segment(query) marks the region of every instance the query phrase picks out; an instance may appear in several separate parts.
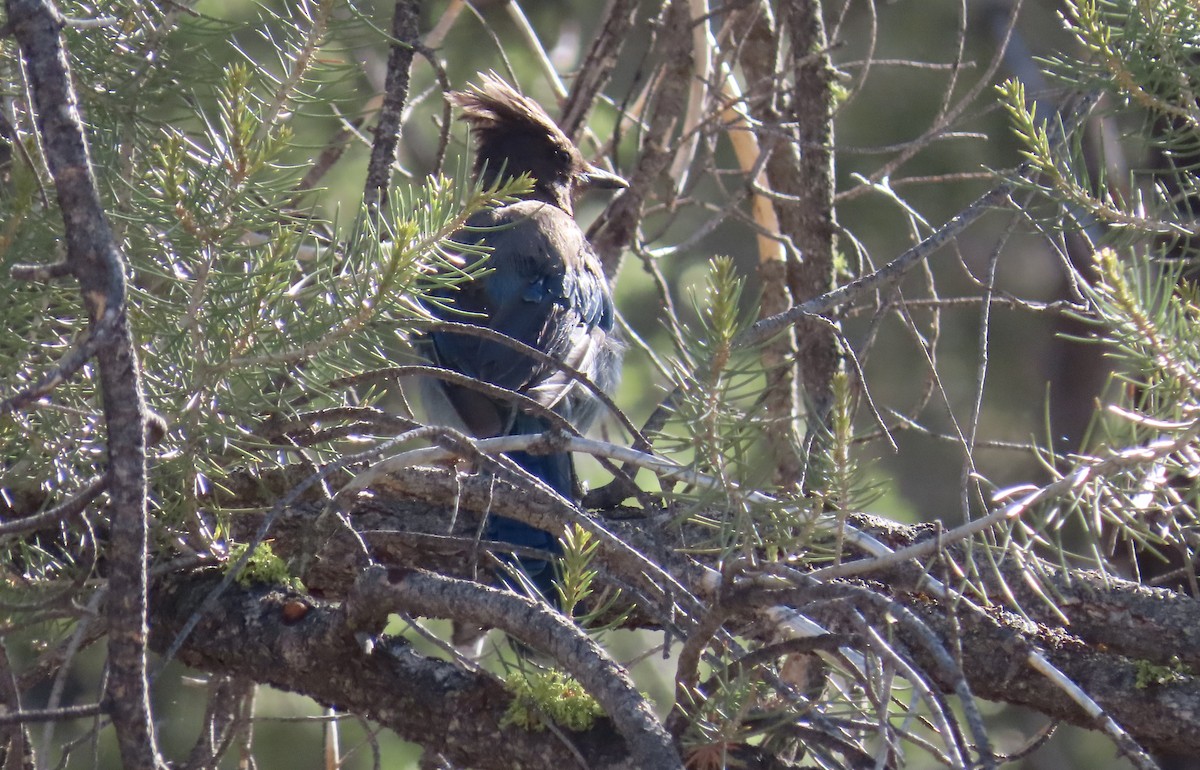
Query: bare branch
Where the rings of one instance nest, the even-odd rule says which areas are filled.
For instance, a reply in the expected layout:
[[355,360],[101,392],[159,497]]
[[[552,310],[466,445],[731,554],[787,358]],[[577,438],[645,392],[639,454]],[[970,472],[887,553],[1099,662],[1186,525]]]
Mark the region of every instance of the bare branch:
[[352,628],[381,628],[389,611],[402,610],[414,615],[452,617],[469,623],[498,628],[531,647],[547,653],[596,698],[628,745],[635,763],[648,768],[683,768],[672,740],[624,670],[572,622],[543,605],[512,593],[421,571],[389,571],[380,567],[367,570],[359,579],[346,607]]
[[[459,765],[491,770],[507,770],[516,764],[534,767],[575,767],[574,754],[550,733],[505,730],[504,751],[496,751],[496,737],[510,697],[490,675],[466,672],[455,665],[420,655],[400,638],[378,638],[364,648],[341,608],[305,596],[262,587],[250,589],[235,585],[229,586],[221,603],[211,606],[178,655],[183,662],[201,669],[250,678],[287,691],[301,692],[328,706],[365,716]],[[156,650],[164,649],[205,601],[219,577],[177,573],[153,593],[155,623],[151,639]],[[570,736],[576,750],[585,755],[591,767],[615,770],[639,768],[607,722],[588,732]],[[256,642],[248,644],[247,632]]]
[[638,0],[609,0],[603,21],[578,69],[578,75],[563,106],[559,124],[565,133],[574,140],[578,138],[588,114],[619,60],[619,54],[627,39],[634,22],[634,17],[638,4]]
[[145,417],[137,360],[126,318],[125,262],[115,241],[97,191],[60,32],[64,21],[52,5],[41,0],[7,0],[9,23],[20,46],[28,75],[47,162],[54,180],[65,227],[68,263],[80,284],[94,337],[102,327],[111,327],[111,337],[97,353],[108,442],[111,545],[109,551],[109,675],[107,693],[125,767],[134,770],[156,770],[161,765],[150,708],[146,664],[147,521],[146,516]]
[[388,61],[384,100],[379,112],[364,191],[364,199],[370,209],[377,210],[387,199],[387,189],[390,183],[392,163],[396,160],[396,149],[400,135],[402,111],[407,100],[411,66],[415,51],[414,46],[418,41],[419,0],[395,0],[391,32],[392,38]]
[[628,177],[629,187],[614,199],[589,233],[589,239],[604,265],[605,273],[611,280],[619,271],[623,252],[632,241],[641,218],[642,208],[663,171],[668,167],[673,157],[672,140],[683,112],[692,72],[691,21],[688,0],[670,0],[663,10],[654,53],[662,65],[649,101],[649,120],[643,138],[640,155],[633,171]]

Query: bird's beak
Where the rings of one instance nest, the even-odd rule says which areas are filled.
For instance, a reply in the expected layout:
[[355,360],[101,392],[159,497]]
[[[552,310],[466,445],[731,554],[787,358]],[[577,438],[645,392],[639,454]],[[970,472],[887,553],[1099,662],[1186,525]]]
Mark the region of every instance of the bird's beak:
[[582,172],[577,178],[579,187],[603,189],[623,189],[629,186],[628,182],[621,177],[591,164],[586,164]]

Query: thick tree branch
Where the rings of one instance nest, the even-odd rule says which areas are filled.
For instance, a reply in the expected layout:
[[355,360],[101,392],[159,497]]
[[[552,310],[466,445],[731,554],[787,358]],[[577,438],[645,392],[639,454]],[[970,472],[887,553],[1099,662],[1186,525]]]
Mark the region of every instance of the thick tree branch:
[[[814,0],[780,4],[787,19],[776,19],[771,4],[764,0],[734,15],[734,38],[745,40],[741,61],[750,85],[748,109],[758,123],[782,138],[770,148],[765,170],[770,189],[780,195],[772,196],[780,232],[793,246],[785,261],[767,261],[759,266],[764,288],[763,319],[788,313],[787,306],[823,295],[831,289],[833,280],[834,196],[832,66],[828,56],[820,3]],[[764,351],[764,359],[772,365],[769,398],[781,426],[791,428],[783,417],[799,409],[792,391],[793,378],[800,378],[820,421],[830,405],[832,377],[838,365],[837,339],[832,328],[816,319],[795,317],[796,328]],[[785,21],[791,36],[791,85],[778,82],[777,58]],[[779,475],[799,478],[799,459],[781,462]],[[776,452],[787,451],[787,435],[772,437]],[[794,346],[795,360],[789,359]]]
[[[510,697],[490,675],[466,672],[453,664],[419,655],[403,639],[377,638],[370,644],[362,643],[341,608],[305,596],[264,587],[248,588],[234,584],[227,589],[221,602],[209,608],[179,653],[181,661],[201,669],[246,678],[314,698],[323,704],[370,718],[458,765],[498,770],[577,766],[575,756],[554,734],[500,727]],[[220,575],[174,574],[155,590],[152,599],[154,623],[150,642],[157,651],[165,650],[219,581]],[[615,769],[636,767],[611,722],[603,721],[588,732],[569,734],[573,746],[591,767]],[[496,743],[504,735],[502,750]]]
[[[1022,705],[1087,728],[1095,726],[1059,687],[1024,665],[1026,651],[1036,647],[1094,698],[1144,746],[1153,750],[1200,750],[1200,739],[1191,732],[1165,729],[1163,718],[1179,724],[1191,707],[1200,708],[1200,682],[1185,669],[1200,670],[1192,629],[1200,628],[1200,603],[1185,596],[1079,571],[1064,573],[1045,564],[1036,565],[1048,592],[1059,597],[1058,608],[1072,621],[1065,627],[1032,588],[1022,587],[1021,565],[1011,565],[1005,578],[1031,620],[997,607],[984,612],[959,611],[956,629],[944,605],[918,590],[927,568],[911,562],[869,575],[934,630],[948,649],[961,643],[964,671],[975,696]],[[445,473],[412,469],[401,476],[405,483],[386,486],[349,513],[349,524],[365,534],[377,561],[392,567],[433,569],[445,574],[468,575],[474,525],[463,513],[478,506],[545,526],[553,522],[553,511],[538,515],[528,496],[509,484],[471,476],[454,480]],[[704,592],[703,574],[671,550],[680,546],[678,529],[650,526],[645,518],[623,522],[612,519],[604,525],[698,592]],[[317,560],[322,566],[320,585],[343,596],[363,563],[348,533],[325,538]],[[896,549],[935,535],[934,528],[903,526],[872,517],[858,517],[853,523]],[[287,511],[273,532],[275,551],[286,555],[302,539],[311,537],[316,508]],[[1181,675],[1167,684],[1135,685],[1146,664],[1171,667]],[[958,684],[937,674],[944,661],[925,658],[916,643],[909,645],[914,661],[950,692]],[[635,563],[617,561],[604,574],[627,575]],[[458,511],[457,537],[446,537],[452,510]],[[657,625],[654,613],[635,615],[637,624]],[[728,627],[732,629],[752,618],[733,612]],[[945,558],[956,558],[952,548]]]
[[[1027,564],[1005,561],[1000,574],[986,578],[988,589],[1000,596],[1005,591],[1015,599],[1023,613],[1047,628],[1063,627],[1082,642],[1113,653],[1165,665],[1176,661],[1200,673],[1200,647],[1195,643],[1200,630],[1200,601],[1168,589],[1150,587],[1090,570],[1067,570],[1035,559]],[[905,526],[879,517],[858,515],[851,519],[855,525],[896,549],[936,540],[937,533],[933,525]],[[925,570],[914,561],[867,575],[872,578],[880,576],[889,584],[900,587],[917,587]],[[942,552],[946,558],[964,559],[963,546],[958,543]],[[1054,596],[1055,606],[1049,606],[1047,596]]]
[[451,617],[466,623],[503,630],[516,639],[550,655],[556,664],[579,681],[598,701],[628,745],[637,766],[667,769],[683,767],[672,740],[626,673],[610,656],[573,623],[539,603],[507,591],[487,588],[471,582],[447,578],[434,573],[411,570],[387,570],[376,567],[368,570],[360,577],[346,607],[353,626],[382,628],[388,611],[402,611],[415,616]]
[[[1024,706],[1087,728],[1095,725],[1058,686],[1024,664],[1029,650],[1036,649],[1092,696],[1142,745],[1152,750],[1200,750],[1200,740],[1188,731],[1166,730],[1160,720],[1183,720],[1189,708],[1200,707],[1200,682],[1189,672],[1200,669],[1191,629],[1200,628],[1200,603],[1185,596],[1080,571],[1062,572],[1044,563],[1033,565],[1070,624],[1048,608],[1034,589],[1021,585],[1026,565],[1010,564],[1004,580],[1014,590],[1027,619],[997,606],[980,613],[962,605],[953,623],[944,604],[919,590],[928,567],[909,562],[870,573],[871,588],[903,604],[935,632],[946,649],[962,646],[962,669],[975,696]],[[296,555],[315,540],[321,543],[313,561],[319,569],[304,576],[314,588],[333,596],[348,596],[365,562],[353,528],[366,540],[376,562],[401,570],[418,568],[471,577],[477,523],[467,512],[481,508],[547,526],[555,520],[551,508],[539,513],[528,495],[506,482],[470,475],[456,479],[444,472],[410,468],[392,483],[376,487],[374,496],[361,498],[340,525],[314,530],[322,507],[311,502],[283,512],[272,531],[273,546],[280,556]],[[629,520],[607,519],[604,526],[700,595],[707,591],[705,573],[676,552],[684,532],[655,525],[655,516]],[[896,549],[936,536],[935,528],[903,526],[873,517],[857,517],[851,523]],[[940,675],[945,661],[926,658],[920,648],[928,639],[906,645],[914,663],[949,693],[962,684]],[[607,552],[600,563],[604,577],[628,578],[636,563]],[[773,633],[745,625],[762,620],[735,607],[724,628],[739,634]],[[238,657],[259,631],[243,623],[240,643],[229,640],[223,654]],[[1179,673],[1166,683],[1144,682],[1147,665]],[[664,614],[653,612],[633,615],[631,625],[659,627]],[[209,645],[203,625],[180,654],[197,666],[187,651],[194,645]],[[689,627],[701,614],[689,608],[673,620]],[[256,487],[248,481],[243,490],[269,495],[279,481]],[[221,671],[254,666],[230,658],[215,669]],[[297,682],[290,688],[311,694],[318,684]],[[835,619],[817,613],[812,616],[836,629]],[[241,500],[249,508],[262,502],[252,495]],[[942,558],[957,559],[960,553],[951,547]],[[255,527],[252,516],[238,526]],[[463,611],[479,623],[478,613]]]
[[[957,629],[949,621],[946,608],[919,590],[928,568],[911,562],[872,574],[945,639],[956,633],[963,649],[964,671],[977,696],[1030,707],[1051,717],[1089,728],[1097,727],[1059,687],[1024,663],[1028,650],[1038,648],[1052,664],[1080,686],[1147,750],[1154,751],[1200,751],[1200,739],[1177,730],[1200,705],[1200,656],[1195,647],[1196,628],[1200,628],[1200,602],[1179,593],[1145,586],[1085,570],[1064,570],[1033,558],[1028,562],[1003,561],[1000,574],[987,578],[988,588],[998,597],[1009,594],[1018,602],[1024,617],[997,604],[982,611],[963,608],[956,616]],[[937,537],[935,526],[909,527],[875,517],[852,517],[855,525],[897,548]],[[962,544],[947,548],[941,556],[951,560],[966,559]],[[1170,673],[1165,682],[1156,683],[1150,669]],[[1037,574],[1040,588],[1030,583],[1030,574]],[[1047,603],[1047,595],[1056,597],[1053,610]]]
[[[1182,725],[1191,724],[1200,707],[1200,680],[1191,675],[1181,675],[1177,681],[1143,681],[1148,660],[1121,656],[1099,646],[1092,646],[1063,629],[1031,624],[1012,613],[993,608],[985,613],[960,613],[953,628],[944,607],[924,601],[922,596],[896,595],[943,639],[960,638],[966,678],[977,696],[1016,705],[1024,705],[1050,717],[1091,729],[1099,727],[1049,679],[1022,663],[1026,649],[1037,646],[1055,667],[1081,686],[1123,728],[1145,749],[1154,753],[1173,751],[1194,753],[1200,749],[1200,742],[1192,731],[1179,729]],[[910,644],[914,659],[946,688],[950,683],[938,675],[922,648]]]

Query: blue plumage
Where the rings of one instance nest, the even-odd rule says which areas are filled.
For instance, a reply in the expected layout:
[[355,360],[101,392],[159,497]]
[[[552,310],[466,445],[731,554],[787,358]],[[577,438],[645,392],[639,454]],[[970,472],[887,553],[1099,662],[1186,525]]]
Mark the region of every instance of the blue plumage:
[[[482,87],[451,95],[470,125],[478,147],[474,169],[477,179],[493,185],[502,169],[505,177],[529,173],[536,181],[528,199],[476,214],[454,240],[464,244],[482,242],[491,248],[486,276],[441,293],[460,313],[431,308],[441,319],[482,326],[501,333],[581,372],[607,393],[613,391],[619,379],[622,347],[614,331],[614,305],[601,266],[573,215],[574,196],[587,187],[624,187],[626,182],[585,162],[578,150],[538,106],[493,76],[484,76]],[[584,432],[594,419],[598,405],[593,395],[556,366],[522,354],[498,342],[451,332],[433,332],[419,344],[434,364],[527,396]],[[548,419],[468,388],[429,378],[425,385],[427,409],[434,421],[456,426],[477,437],[540,434],[552,427]],[[573,498],[576,483],[569,454],[536,456],[514,451],[509,458],[569,500]],[[547,533],[506,517],[491,516],[486,534],[491,539],[556,552],[557,540]],[[549,599],[551,574],[546,561],[525,559],[520,565]]]

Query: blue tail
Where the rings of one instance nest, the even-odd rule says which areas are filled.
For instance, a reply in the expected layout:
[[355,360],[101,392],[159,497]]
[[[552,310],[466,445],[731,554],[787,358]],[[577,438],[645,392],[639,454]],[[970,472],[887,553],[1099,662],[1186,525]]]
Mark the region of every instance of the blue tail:
[[[547,552],[548,560],[533,559],[526,557],[515,559],[515,566],[525,573],[545,598],[555,606],[559,606],[559,598],[555,589],[552,559],[561,554],[561,545],[558,539],[549,533],[517,520],[502,516],[493,515],[489,517],[485,534],[488,539]],[[566,453],[550,455],[533,455],[522,452],[510,452],[507,456],[523,469],[544,482],[568,500],[573,499],[574,474],[570,455]],[[535,417],[522,414],[517,417],[510,435],[542,434],[547,426]],[[505,584],[518,592],[522,592],[516,580],[510,576],[501,575]]]

